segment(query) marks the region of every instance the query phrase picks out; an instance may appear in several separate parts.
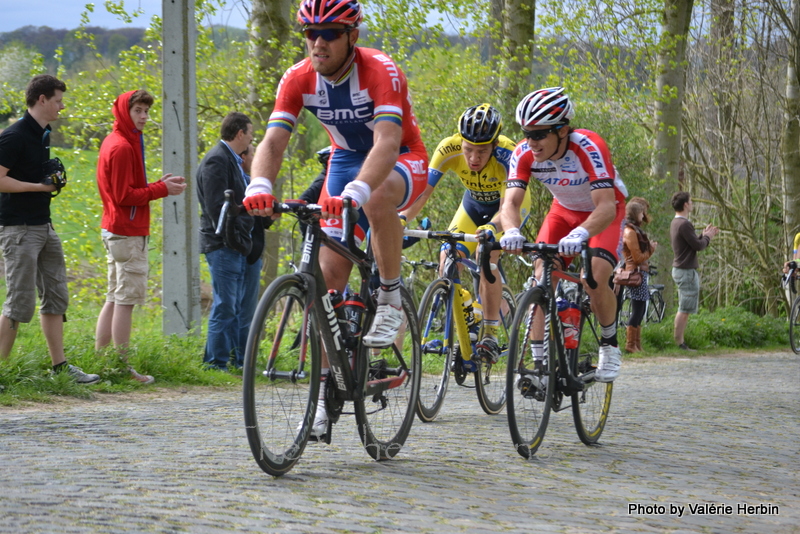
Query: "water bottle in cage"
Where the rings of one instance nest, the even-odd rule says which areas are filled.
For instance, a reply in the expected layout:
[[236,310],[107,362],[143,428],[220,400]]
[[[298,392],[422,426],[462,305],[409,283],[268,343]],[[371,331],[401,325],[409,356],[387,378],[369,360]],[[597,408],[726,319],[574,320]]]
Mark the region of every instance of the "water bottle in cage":
[[343,304],[343,315],[345,322],[345,343],[347,348],[351,349],[355,349],[362,332],[361,331],[362,319],[365,308],[365,303],[358,293],[348,294],[345,297]]
[[580,310],[576,304],[572,303],[560,297],[556,299],[558,314],[562,324],[562,328],[564,336],[564,344],[566,349],[574,349],[578,347],[578,330],[580,323]]
[[[462,301],[462,305],[465,321],[469,330],[470,341],[477,341],[478,333],[480,326],[480,320],[476,317],[475,308],[473,305],[473,299],[469,291],[461,286],[460,291]],[[482,320],[482,307],[479,314]]]

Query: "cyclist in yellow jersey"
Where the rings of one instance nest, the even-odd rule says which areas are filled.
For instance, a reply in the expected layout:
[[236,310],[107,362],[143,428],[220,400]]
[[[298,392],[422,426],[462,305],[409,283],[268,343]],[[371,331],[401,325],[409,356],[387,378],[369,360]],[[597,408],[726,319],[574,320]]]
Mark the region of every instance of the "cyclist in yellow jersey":
[[[466,188],[461,203],[448,228],[453,232],[476,233],[481,230],[487,231],[494,235],[500,236],[498,213],[502,202],[511,155],[516,145],[511,139],[501,135],[502,121],[499,112],[489,104],[485,103],[467,109],[459,118],[459,133],[442,140],[432,155],[428,169],[428,184],[424,192],[411,207],[400,213],[401,218],[411,220],[420,212],[441,179],[449,171],[453,172]],[[488,361],[496,361],[499,351],[496,334],[499,324],[502,286],[499,277],[494,284],[490,284],[482,277],[480,293],[483,310],[483,339],[476,345],[480,356]],[[475,253],[478,244],[459,242],[457,247],[463,258]],[[526,195],[520,213],[523,220],[527,218],[530,208],[530,197]],[[445,255],[443,251],[440,257],[440,266],[444,263]],[[495,264],[500,252],[492,253]]]

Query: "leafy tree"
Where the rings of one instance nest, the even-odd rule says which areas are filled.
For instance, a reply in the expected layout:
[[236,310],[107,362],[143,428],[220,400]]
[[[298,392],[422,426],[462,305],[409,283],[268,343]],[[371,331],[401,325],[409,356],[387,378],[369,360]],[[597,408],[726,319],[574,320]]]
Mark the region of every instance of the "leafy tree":
[[11,115],[19,115],[25,110],[25,101],[19,99],[19,95],[24,93],[25,88],[32,75],[41,71],[42,67],[42,57],[33,50],[16,41],[0,48],[0,121],[6,119]]

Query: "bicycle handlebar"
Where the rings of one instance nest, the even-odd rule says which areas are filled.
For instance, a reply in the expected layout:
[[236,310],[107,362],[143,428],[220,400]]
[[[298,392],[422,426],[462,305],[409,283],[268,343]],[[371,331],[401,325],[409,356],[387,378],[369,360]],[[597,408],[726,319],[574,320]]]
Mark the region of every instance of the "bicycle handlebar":
[[[313,204],[300,200],[288,200],[281,202],[276,200],[273,206],[273,212],[277,214],[288,213],[295,213],[302,219],[320,213],[322,207],[318,204]],[[236,204],[233,200],[234,191],[229,189],[224,192],[225,200],[220,212],[215,231],[216,235],[222,235],[225,230],[225,222],[240,215],[245,209],[243,205]],[[358,210],[352,206],[352,200],[346,197],[343,200],[343,239],[354,249],[354,233],[352,229],[358,220]]]
[[459,241],[477,243],[480,241],[472,234],[443,231],[419,230],[405,228],[404,231],[405,236],[427,239],[436,239],[446,241]]
[[215,230],[215,235],[222,236],[224,229],[224,225],[228,212],[231,211],[231,217],[237,217],[243,208],[244,207],[233,202],[233,190],[228,189],[224,191],[225,201],[222,206]]
[[[485,274],[486,278],[489,283],[494,283],[496,278],[491,272],[490,256],[489,252],[493,250],[501,250],[502,248],[499,242],[490,242],[483,240],[481,242],[481,260],[482,270],[485,270]],[[592,257],[588,243],[584,242],[582,247],[581,254],[583,269],[582,277],[591,289],[597,289],[597,282],[593,277],[591,261]],[[534,243],[524,243],[522,247],[522,253],[536,252],[553,257],[558,255],[558,244]]]

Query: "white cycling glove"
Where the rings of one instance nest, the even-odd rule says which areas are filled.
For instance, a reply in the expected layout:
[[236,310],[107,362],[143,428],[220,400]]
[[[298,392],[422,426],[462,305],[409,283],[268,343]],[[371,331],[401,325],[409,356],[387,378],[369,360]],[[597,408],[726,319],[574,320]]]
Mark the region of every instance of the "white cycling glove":
[[589,232],[584,228],[579,226],[574,229],[565,237],[559,241],[559,253],[565,256],[574,256],[580,254],[582,248],[582,244],[589,239]]
[[272,194],[272,184],[267,178],[263,177],[256,177],[252,178],[250,183],[247,187],[245,192],[245,196],[251,196],[257,194]]
[[500,240],[501,247],[507,251],[514,251],[522,248],[525,241],[524,236],[520,232],[518,228],[510,228],[504,232]]
[[353,200],[359,208],[364,206],[368,201],[371,195],[371,188],[366,182],[355,180],[346,185],[342,192],[339,196],[349,198]]

